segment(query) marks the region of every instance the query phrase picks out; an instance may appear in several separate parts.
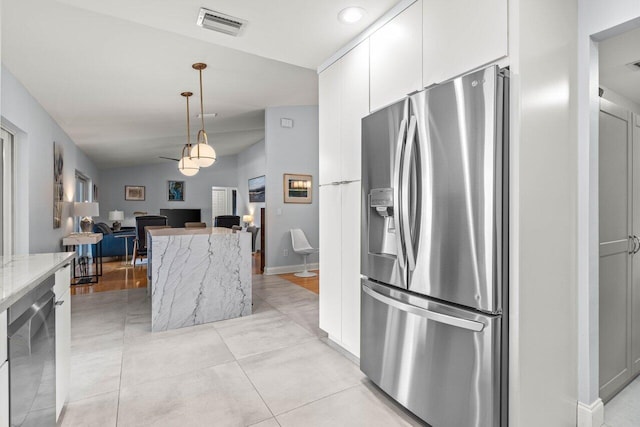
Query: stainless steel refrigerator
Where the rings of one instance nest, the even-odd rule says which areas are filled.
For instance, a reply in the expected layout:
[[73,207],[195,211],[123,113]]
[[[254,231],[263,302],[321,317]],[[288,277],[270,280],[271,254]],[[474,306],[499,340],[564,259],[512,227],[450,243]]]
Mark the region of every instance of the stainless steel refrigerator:
[[508,73],[493,66],[420,91],[400,102],[371,114],[362,120],[362,141],[361,344],[361,370],[383,390],[433,427],[507,426],[507,403],[508,201],[508,122],[507,117]]

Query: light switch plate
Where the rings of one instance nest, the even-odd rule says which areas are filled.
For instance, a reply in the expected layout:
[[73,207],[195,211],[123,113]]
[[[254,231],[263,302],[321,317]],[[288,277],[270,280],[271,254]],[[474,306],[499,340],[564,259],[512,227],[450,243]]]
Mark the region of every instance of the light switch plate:
[[281,127],[286,128],[293,128],[294,124],[293,123],[293,119],[287,118],[281,118]]

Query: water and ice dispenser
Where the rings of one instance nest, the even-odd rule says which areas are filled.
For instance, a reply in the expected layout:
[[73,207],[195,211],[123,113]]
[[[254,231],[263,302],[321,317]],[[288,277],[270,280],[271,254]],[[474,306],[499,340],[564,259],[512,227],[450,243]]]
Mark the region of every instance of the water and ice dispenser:
[[369,239],[369,252],[373,254],[383,254],[395,256],[397,252],[396,234],[394,215],[393,188],[375,188],[370,190],[369,195]]

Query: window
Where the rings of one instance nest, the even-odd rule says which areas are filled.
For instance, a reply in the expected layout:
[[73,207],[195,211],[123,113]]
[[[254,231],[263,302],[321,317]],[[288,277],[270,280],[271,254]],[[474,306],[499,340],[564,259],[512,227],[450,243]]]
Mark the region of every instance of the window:
[[4,129],[0,129],[0,153],[1,157],[0,166],[0,206],[0,235],[2,238],[2,245],[0,248],[0,255],[9,255],[13,253],[13,213],[14,200],[13,197],[13,187],[14,153],[13,146],[14,140],[13,135]]

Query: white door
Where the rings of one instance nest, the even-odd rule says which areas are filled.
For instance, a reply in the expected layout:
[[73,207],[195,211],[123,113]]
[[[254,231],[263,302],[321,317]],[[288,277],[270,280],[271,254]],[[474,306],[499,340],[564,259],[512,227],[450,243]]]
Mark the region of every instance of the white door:
[[632,183],[631,179],[632,163],[631,126],[629,112],[605,100],[601,100],[599,146],[599,228],[600,236],[599,291],[599,328],[600,344],[599,371],[600,397],[606,402],[625,385],[631,378],[631,259],[633,251],[640,248],[640,243],[632,235]]

